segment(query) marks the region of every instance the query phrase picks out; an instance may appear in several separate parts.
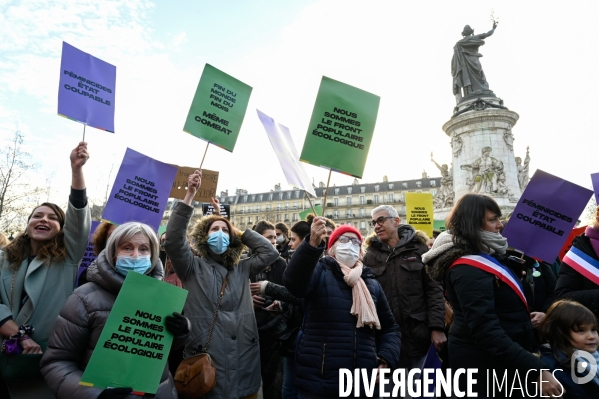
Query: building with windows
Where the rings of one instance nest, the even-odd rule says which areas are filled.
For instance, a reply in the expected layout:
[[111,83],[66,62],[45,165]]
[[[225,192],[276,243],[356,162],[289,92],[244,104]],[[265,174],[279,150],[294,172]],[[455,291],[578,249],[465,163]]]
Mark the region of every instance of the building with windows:
[[[434,197],[440,185],[441,177],[429,177],[424,173],[421,179],[394,181],[390,182],[385,175],[382,182],[376,183],[361,183],[355,178],[353,185],[329,187],[325,200],[325,184],[321,182],[315,190],[317,197],[311,201],[314,206],[326,204],[325,209],[325,215],[337,224],[348,224],[354,226],[364,234],[370,233],[373,229],[368,223],[371,219],[370,211],[381,204],[388,204],[394,206],[403,220],[405,216],[405,192],[430,192]],[[274,223],[283,222],[290,226],[300,220],[299,214],[305,210],[310,209],[310,205],[302,189],[281,190],[280,185],[276,185],[274,191],[252,194],[244,190],[237,190],[235,195],[228,195],[228,192],[221,192],[219,199],[221,203],[230,205],[231,219],[235,226],[241,229],[250,228],[258,221],[264,219]]]

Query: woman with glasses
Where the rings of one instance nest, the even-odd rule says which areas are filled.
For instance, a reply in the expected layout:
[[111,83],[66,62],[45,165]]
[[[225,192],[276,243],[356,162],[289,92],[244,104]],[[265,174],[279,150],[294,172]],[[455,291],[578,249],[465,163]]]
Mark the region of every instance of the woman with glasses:
[[[283,277],[284,284],[294,296],[304,298],[305,315],[302,328],[298,335],[295,365],[295,382],[300,398],[330,398],[339,396],[339,369],[367,369],[370,376],[371,370],[397,367],[400,349],[400,334],[382,289],[368,268],[362,265],[362,235],[353,226],[341,225],[330,236],[328,242],[329,256],[320,257],[325,249],[326,218],[316,217],[311,226],[310,234],[298,247],[294,255],[290,260]],[[359,394],[366,396],[362,385]]]

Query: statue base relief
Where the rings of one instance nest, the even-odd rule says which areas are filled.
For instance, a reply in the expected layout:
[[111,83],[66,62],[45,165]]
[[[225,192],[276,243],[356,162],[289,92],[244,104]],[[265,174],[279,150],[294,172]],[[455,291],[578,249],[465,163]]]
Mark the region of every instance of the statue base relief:
[[[513,149],[514,136],[511,131],[520,117],[517,113],[509,110],[503,105],[503,101],[496,97],[479,97],[458,104],[454,111],[454,116],[443,125],[443,130],[451,138],[452,154],[452,173],[454,199],[454,203],[462,196],[467,193],[472,192],[489,195],[496,200],[503,212],[512,212],[521,194],[518,178],[518,169]],[[442,220],[446,206],[440,206],[435,212],[435,220]]]

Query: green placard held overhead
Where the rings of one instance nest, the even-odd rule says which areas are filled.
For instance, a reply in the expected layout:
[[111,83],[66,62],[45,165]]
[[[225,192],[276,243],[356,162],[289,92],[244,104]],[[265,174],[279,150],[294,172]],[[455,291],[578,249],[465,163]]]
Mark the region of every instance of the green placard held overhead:
[[210,65],[206,64],[194,96],[183,130],[192,135],[232,152],[234,148],[246,111],[251,93],[252,87],[217,69]]
[[361,178],[365,165],[375,126],[380,101],[380,97],[357,88],[323,76],[318,93],[300,159],[305,162]]
[[156,394],[172,344],[173,335],[166,330],[165,317],[173,313],[182,311],[188,292],[171,284],[131,271],[127,276],[112,309],[80,382],[81,385],[104,389],[108,387],[130,387],[136,392]]

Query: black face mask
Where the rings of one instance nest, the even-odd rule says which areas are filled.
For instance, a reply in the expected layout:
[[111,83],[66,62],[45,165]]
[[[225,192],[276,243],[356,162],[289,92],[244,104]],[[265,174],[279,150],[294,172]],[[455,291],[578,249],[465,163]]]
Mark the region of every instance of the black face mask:
[[161,249],[159,252],[159,257],[164,267],[166,265],[166,261],[167,257],[166,251],[165,251]]

